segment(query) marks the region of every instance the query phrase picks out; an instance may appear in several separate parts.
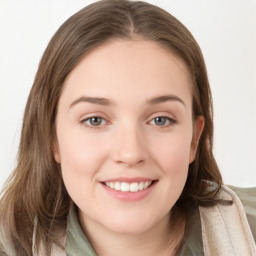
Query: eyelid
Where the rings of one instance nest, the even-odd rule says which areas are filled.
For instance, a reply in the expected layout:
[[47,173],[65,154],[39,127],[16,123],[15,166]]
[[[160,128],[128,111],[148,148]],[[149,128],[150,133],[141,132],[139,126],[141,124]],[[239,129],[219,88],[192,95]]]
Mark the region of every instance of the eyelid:
[[176,121],[177,119],[174,115],[169,113],[163,112],[159,112],[152,114],[149,119],[150,120],[151,120],[157,117],[165,117]]

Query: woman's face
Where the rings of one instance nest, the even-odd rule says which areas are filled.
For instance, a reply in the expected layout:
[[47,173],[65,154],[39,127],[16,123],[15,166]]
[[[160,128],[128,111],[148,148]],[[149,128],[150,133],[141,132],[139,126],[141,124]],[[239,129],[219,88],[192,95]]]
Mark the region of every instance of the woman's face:
[[120,233],[139,234],[168,221],[170,211],[182,192],[187,177],[189,164],[194,160],[197,142],[203,127],[203,119],[199,118],[194,122],[192,118],[192,87],[186,65],[177,57],[154,42],[148,41],[132,41],[116,40],[102,45],[85,56],[69,75],[65,81],[62,94],[59,102],[56,123],[57,139],[54,150],[55,161],[60,162],[65,185],[70,196],[79,209],[79,219],[84,229],[90,230],[95,228],[114,231]]

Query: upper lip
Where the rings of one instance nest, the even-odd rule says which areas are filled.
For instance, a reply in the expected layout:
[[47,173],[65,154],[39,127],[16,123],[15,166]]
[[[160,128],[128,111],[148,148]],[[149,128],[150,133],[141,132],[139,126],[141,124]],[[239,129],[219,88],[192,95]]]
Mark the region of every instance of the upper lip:
[[116,177],[118,178],[113,178],[102,181],[103,182],[124,182],[128,183],[139,182],[144,182],[148,181],[151,182],[155,180],[155,179],[143,177]]

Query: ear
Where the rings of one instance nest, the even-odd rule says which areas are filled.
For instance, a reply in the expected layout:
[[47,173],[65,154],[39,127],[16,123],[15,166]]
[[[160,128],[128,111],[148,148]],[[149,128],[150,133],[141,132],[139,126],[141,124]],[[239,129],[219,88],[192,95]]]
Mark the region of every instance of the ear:
[[192,163],[195,159],[196,154],[199,141],[199,140],[204,128],[205,120],[203,116],[198,116],[194,122],[193,127],[193,135],[191,145],[190,152],[189,163]]
[[57,141],[55,140],[53,144],[52,151],[53,149],[53,154],[56,162],[60,164],[61,160],[59,151],[59,147]]

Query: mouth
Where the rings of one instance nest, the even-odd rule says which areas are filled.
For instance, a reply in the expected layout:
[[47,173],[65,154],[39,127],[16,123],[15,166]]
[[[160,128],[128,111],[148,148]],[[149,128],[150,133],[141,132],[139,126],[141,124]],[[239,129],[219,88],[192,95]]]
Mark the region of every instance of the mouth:
[[148,180],[148,181],[130,182],[112,181],[102,182],[103,185],[115,191],[126,192],[130,192],[134,193],[148,189],[150,187],[158,181],[156,180]]

